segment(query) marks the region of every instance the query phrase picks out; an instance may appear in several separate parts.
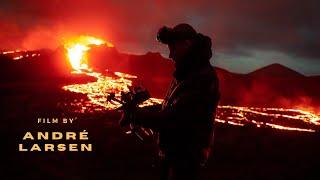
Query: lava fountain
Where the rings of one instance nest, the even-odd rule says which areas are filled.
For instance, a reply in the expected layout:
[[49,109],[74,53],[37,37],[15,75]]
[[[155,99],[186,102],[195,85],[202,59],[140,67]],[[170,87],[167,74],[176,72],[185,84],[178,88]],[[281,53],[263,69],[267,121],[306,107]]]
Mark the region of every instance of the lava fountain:
[[80,36],[80,37],[73,39],[71,39],[66,42],[65,41],[64,47],[67,51],[67,56],[71,65],[73,69],[77,71],[81,71],[83,69],[88,69],[87,52],[91,47],[92,46],[96,45],[97,46],[101,45],[105,45],[109,47],[113,47],[113,44],[110,43],[98,38],[90,36]]

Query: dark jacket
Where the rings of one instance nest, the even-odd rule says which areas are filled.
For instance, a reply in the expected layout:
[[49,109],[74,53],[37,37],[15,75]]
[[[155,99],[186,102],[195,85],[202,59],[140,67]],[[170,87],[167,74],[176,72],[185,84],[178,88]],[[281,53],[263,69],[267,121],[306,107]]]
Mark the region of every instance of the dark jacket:
[[217,76],[213,68],[209,65],[193,71],[181,79],[174,78],[159,111],[138,110],[136,117],[138,121],[143,127],[150,128],[158,132],[158,143],[161,150],[166,153],[175,154],[183,151],[189,153],[198,152],[205,148],[209,148],[212,142],[214,119],[216,110],[220,96],[219,91],[219,85]]

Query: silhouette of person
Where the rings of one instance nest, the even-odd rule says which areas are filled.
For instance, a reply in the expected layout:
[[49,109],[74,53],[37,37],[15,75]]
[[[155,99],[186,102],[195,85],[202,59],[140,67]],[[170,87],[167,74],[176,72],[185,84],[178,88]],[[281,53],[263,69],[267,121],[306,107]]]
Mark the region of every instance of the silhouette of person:
[[175,70],[173,74],[173,79],[162,104],[160,109],[155,111],[144,109],[139,109],[134,112],[134,120],[130,119],[123,114],[121,121],[134,121],[134,123],[146,128],[150,128],[157,132],[158,138],[159,156],[161,160],[161,179],[170,179],[179,180],[198,179],[199,175],[198,171],[208,158],[213,142],[213,131],[215,114],[220,96],[218,79],[214,69],[211,65],[209,60],[212,56],[211,41],[209,37],[197,32],[188,24],[179,24],[173,28],[163,27],[158,32],[157,39],[162,43],[167,45],[170,51],[169,58],[173,60],[175,65]]

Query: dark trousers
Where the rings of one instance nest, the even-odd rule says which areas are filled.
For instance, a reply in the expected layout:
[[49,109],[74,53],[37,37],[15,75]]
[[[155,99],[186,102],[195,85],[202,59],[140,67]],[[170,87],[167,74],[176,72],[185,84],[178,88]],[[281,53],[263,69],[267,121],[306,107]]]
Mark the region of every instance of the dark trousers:
[[167,154],[160,158],[160,166],[161,180],[199,180],[200,178],[200,171],[202,167],[200,165],[200,157],[192,153],[188,154]]

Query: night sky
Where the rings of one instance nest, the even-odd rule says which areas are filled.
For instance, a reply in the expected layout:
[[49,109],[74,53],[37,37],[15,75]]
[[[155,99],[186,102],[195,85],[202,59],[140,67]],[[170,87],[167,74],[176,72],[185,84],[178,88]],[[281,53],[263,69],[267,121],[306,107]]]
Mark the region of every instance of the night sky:
[[157,31],[162,25],[173,26],[179,23],[190,23],[197,31],[209,36],[213,39],[214,55],[212,59],[212,64],[234,72],[246,73],[272,63],[281,63],[306,75],[320,75],[320,0],[269,0],[265,1],[243,0],[181,0],[177,1],[169,0],[138,0],[132,1],[118,0],[9,0],[0,2],[0,18],[1,22],[0,49],[22,48],[26,49],[55,48],[62,43],[62,39],[78,35],[86,34],[101,37],[113,43],[119,51],[137,54],[143,54],[149,51],[160,52],[166,57],[168,53],[166,47],[155,40]]

